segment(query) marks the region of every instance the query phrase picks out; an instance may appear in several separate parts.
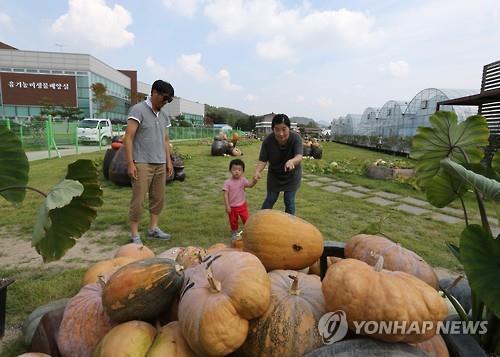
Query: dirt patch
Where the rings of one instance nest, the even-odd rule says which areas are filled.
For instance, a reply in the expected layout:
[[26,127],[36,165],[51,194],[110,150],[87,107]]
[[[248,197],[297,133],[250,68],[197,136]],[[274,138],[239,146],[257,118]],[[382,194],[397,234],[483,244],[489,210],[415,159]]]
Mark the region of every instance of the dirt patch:
[[115,250],[119,248],[112,243],[108,245],[102,243],[102,238],[111,237],[127,233],[119,226],[109,226],[106,230],[95,232],[89,232],[82,236],[77,242],[66,254],[61,260],[52,263],[44,264],[42,258],[31,245],[31,239],[30,235],[22,234],[14,229],[8,230],[4,228],[0,231],[0,266],[3,268],[35,268],[42,265],[46,268],[51,267],[86,267],[90,263],[106,259],[112,258]]

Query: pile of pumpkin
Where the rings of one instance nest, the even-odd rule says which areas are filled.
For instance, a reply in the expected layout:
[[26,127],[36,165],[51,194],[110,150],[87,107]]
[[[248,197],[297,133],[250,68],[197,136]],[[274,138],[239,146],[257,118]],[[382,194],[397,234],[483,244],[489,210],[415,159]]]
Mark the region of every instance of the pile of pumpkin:
[[[432,269],[419,256],[382,237],[357,235],[347,243],[345,250],[346,259],[332,259],[323,282],[316,274],[324,243],[322,235],[316,227],[300,218],[273,210],[261,210],[252,215],[245,225],[242,238],[231,247],[219,243],[205,250],[199,247],[172,248],[156,256],[144,245],[129,244],[119,248],[114,259],[99,262],[89,268],[84,276],[81,291],[61,307],[56,318],[46,322],[46,315],[30,328],[31,350],[66,356],[221,356],[232,354],[236,356],[320,356],[323,344],[318,328],[319,319],[329,311],[344,310],[347,316],[351,340],[365,341],[358,348],[396,349],[396,355],[408,348],[423,354],[408,342],[437,355],[447,355],[446,347],[432,329],[424,334],[371,334],[369,340],[353,335],[353,321],[368,320],[380,321],[391,320],[438,323],[448,315],[446,303],[437,290],[438,280]],[[33,339],[40,335],[45,335],[46,346],[37,346]],[[383,259],[384,270],[374,266]],[[430,346],[419,346],[420,342]]]

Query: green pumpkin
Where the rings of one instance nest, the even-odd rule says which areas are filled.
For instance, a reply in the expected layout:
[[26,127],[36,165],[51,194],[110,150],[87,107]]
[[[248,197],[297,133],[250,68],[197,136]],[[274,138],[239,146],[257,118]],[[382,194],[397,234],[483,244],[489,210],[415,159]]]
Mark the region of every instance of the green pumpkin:
[[137,261],[124,266],[115,272],[109,279],[104,288],[102,297],[103,305],[111,319],[117,322],[123,322],[133,320],[147,320],[156,317],[170,305],[174,298],[178,295],[183,279],[183,273],[180,266],[172,260],[163,258],[152,258]]

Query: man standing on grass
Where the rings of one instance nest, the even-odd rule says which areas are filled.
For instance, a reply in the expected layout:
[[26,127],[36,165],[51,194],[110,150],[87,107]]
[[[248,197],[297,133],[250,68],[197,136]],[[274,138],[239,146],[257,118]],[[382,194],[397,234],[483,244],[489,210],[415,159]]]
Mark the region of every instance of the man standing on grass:
[[173,100],[174,90],[170,83],[157,79],[152,86],[151,94],[146,100],[131,107],[128,116],[126,133],[124,141],[128,171],[132,185],[132,196],[129,208],[129,220],[131,235],[131,241],[138,244],[142,243],[138,230],[146,193],[148,193],[150,218],[147,236],[153,238],[165,240],[170,240],[171,236],[163,231],[158,227],[158,219],[164,204],[166,178],[172,174],[173,168],[170,156],[169,139],[167,129],[170,125],[170,121],[166,113],[161,111],[162,107]]

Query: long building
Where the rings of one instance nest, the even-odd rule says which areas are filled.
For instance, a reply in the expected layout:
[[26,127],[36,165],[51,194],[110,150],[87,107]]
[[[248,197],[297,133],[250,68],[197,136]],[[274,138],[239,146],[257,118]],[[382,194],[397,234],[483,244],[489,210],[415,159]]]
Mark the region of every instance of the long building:
[[[20,50],[0,42],[0,118],[17,120],[30,119],[40,115],[43,108],[48,105],[76,108],[80,109],[84,117],[91,118],[99,117],[125,122],[130,106],[144,99],[151,92],[151,85],[138,81],[137,70],[121,70],[115,69],[89,54],[29,51]],[[180,114],[193,123],[203,122],[204,114],[204,105],[177,97],[171,104],[175,108],[170,115],[174,117]],[[112,97],[115,104],[113,108],[103,113],[99,107],[99,102],[95,100],[92,85],[100,83],[106,87],[106,94]]]

